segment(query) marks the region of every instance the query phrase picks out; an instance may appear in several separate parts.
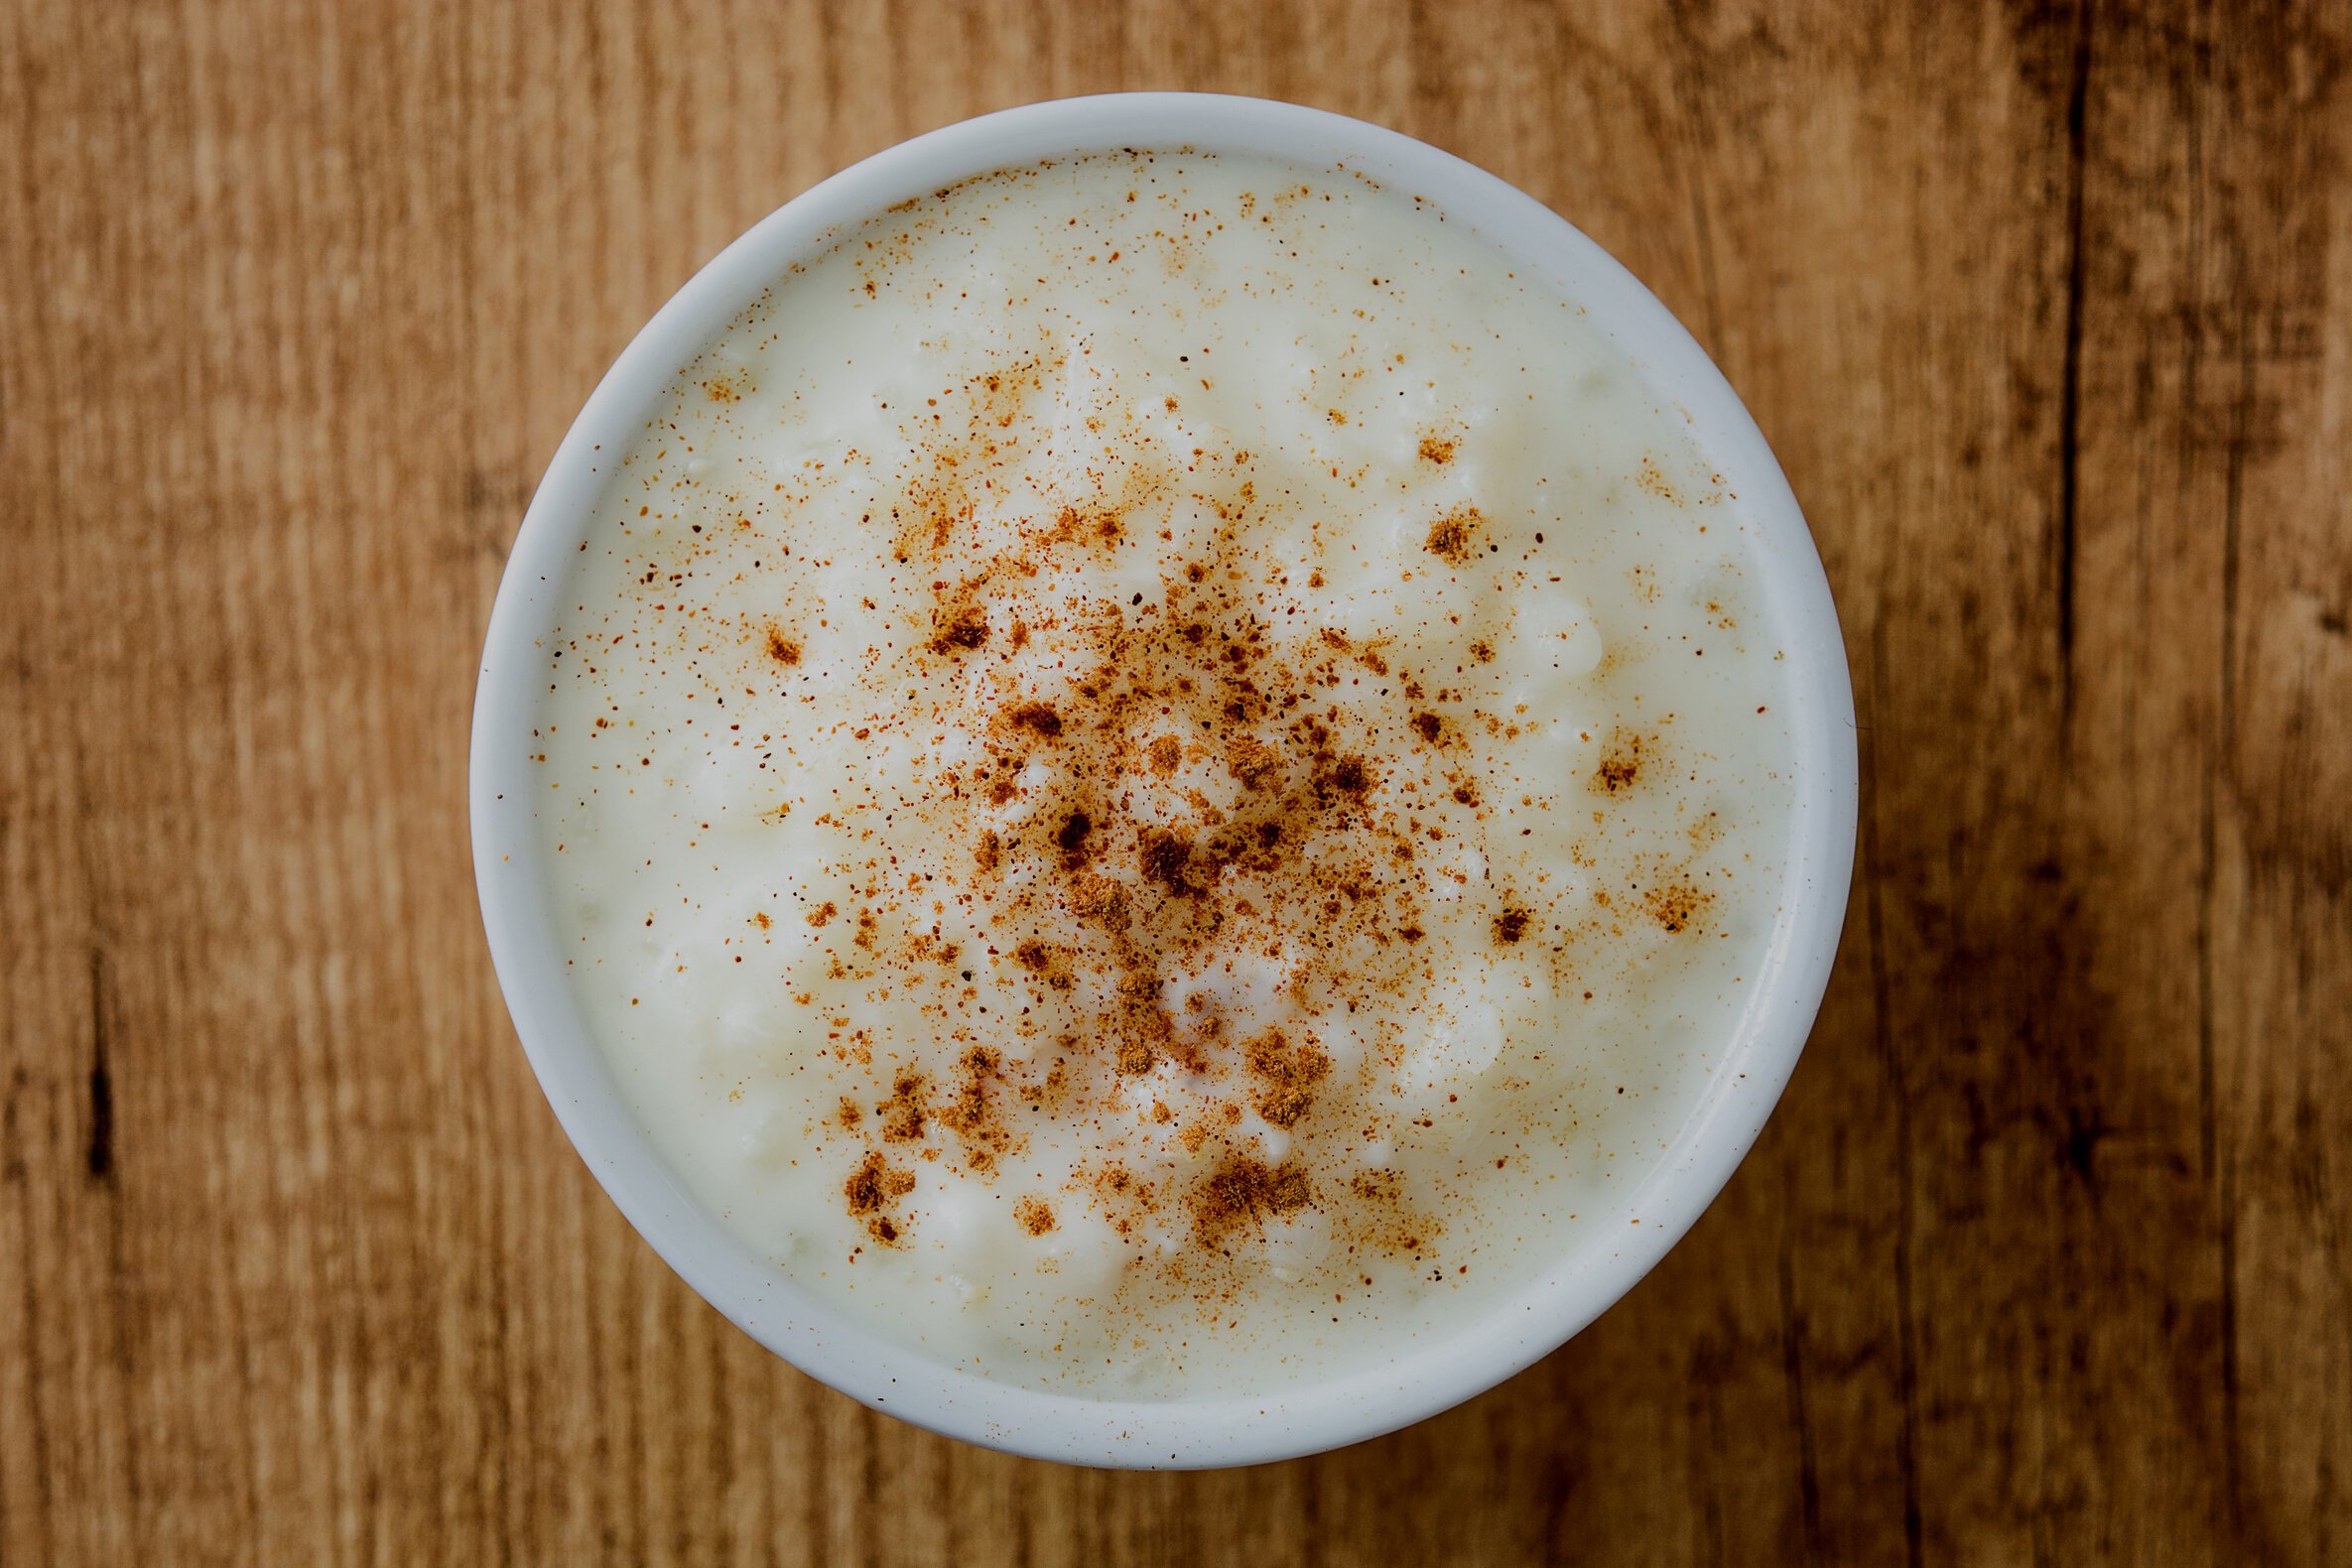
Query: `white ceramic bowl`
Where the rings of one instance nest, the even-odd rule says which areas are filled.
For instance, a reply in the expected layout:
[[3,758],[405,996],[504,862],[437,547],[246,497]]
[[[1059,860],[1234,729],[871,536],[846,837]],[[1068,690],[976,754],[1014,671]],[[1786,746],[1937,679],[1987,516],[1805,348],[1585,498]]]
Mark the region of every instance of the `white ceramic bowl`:
[[[1370,124],[1279,102],[1157,92],[1050,101],[955,124],[869,158],[794,199],[751,229],[688,282],[632,341],[590,397],[551,462],[516,539],[490,621],[475,706],[469,794],[479,894],[496,971],[530,1062],[575,1147],[637,1230],[696,1290],[755,1338],[808,1373],[887,1413],[972,1442],[1040,1458],[1121,1467],[1202,1467],[1259,1462],[1329,1449],[1407,1425],[1493,1386],[1563,1343],[1625,1294],[1694,1223],[1753,1143],[1798,1058],[1828,978],[1849,887],[1857,813],[1856,754],[1847,665],[1827,584],[1799,508],[1755,423],[1710,360],[1654,296],[1583,234],[1525,195],[1451,155]],[[665,1166],[619,1092],[564,973],[535,824],[529,737],[546,668],[535,643],[550,627],[603,481],[589,467],[595,448],[624,449],[680,367],[762,289],[838,231],[895,203],[989,170],[1093,149],[1178,147],[1286,156],[1313,168],[1344,162],[1379,180],[1432,197],[1573,298],[1694,421],[1694,436],[1759,526],[1760,556],[1752,579],[1785,629],[1795,691],[1798,769],[1792,857],[1768,957],[1710,1087],[1657,1165],[1627,1193],[1621,1213],[1579,1234],[1591,1239],[1528,1286],[1500,1296],[1472,1327],[1401,1358],[1307,1387],[1216,1390],[1173,1401],[1122,1401],[1051,1394],[998,1383],[941,1364],[802,1291],[734,1240]]]

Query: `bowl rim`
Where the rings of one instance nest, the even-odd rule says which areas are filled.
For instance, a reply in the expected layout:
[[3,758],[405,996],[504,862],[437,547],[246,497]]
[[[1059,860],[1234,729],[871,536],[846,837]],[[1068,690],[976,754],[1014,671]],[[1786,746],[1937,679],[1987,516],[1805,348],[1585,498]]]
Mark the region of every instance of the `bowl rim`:
[[[1295,1457],[1362,1441],[1431,1416],[1500,1383],[1566,1342],[1624,1296],[1693,1225],[1751,1148],[1799,1057],[1828,980],[1850,889],[1859,799],[1850,674],[1825,573],[1796,500],[1755,422],[1716,366],[1667,309],[1596,243],[1531,196],[1453,155],[1377,125],[1283,101],[1155,91],[1046,100],[958,122],[871,155],[784,203],[696,272],[633,338],[590,394],[548,465],[509,553],[487,628],[472,717],[468,792],[477,890],[495,973],[531,1067],[575,1149],[638,1233],[703,1299],[799,1370],[882,1411],[931,1430],[1017,1455],[1114,1468],[1208,1468]],[[790,264],[890,205],[991,170],[1121,147],[1265,154],[1314,168],[1340,165],[1422,194],[1578,298],[1655,389],[1680,405],[1756,530],[1759,583],[1784,635],[1793,672],[1796,786],[1783,906],[1746,1006],[1704,1092],[1656,1164],[1622,1197],[1622,1245],[1577,1247],[1450,1332],[1397,1357],[1320,1381],[1167,1400],[1104,1399],[1018,1387],[952,1367],[795,1286],[734,1240],[668,1169],[635,1119],[562,973],[536,832],[528,746],[542,634],[606,481],[600,452],[619,453],[678,371]]]

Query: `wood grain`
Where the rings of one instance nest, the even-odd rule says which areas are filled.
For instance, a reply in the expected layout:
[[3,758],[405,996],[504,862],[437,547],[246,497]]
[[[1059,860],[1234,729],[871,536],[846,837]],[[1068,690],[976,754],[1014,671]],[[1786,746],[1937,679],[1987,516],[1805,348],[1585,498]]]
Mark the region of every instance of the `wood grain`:
[[[696,8],[4,0],[0,56],[0,1561],[696,1563],[2330,1562],[2352,1555],[2352,18],[2341,5],[1960,7],[1456,4],[722,4]],[[1839,973],[1807,1056],[1762,1144],[1697,1231],[1616,1312],[1506,1387],[1406,1433],[1315,1460],[1223,1475],[1122,1477],[1003,1459],[887,1422],[797,1375],[701,1305],[629,1231],[567,1148],[512,1039],[475,922],[461,791],[471,673],[500,562],[535,477],[595,377],[666,294],[736,231],[833,169],[924,127],[1037,96],[1148,85],[1282,95],[1384,121],[1479,161],[1563,210],[1646,279],[1716,354],[1780,453],[1829,564],[1856,671],[1867,780],[1861,867]]]

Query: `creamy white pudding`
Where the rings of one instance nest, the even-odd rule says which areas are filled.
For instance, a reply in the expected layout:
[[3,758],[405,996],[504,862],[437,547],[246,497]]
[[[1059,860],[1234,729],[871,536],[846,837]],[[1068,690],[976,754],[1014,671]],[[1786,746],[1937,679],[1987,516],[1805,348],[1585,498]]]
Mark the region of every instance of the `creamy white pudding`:
[[1123,152],[1002,172],[892,209],[789,273],[687,367],[633,449],[603,456],[610,482],[567,592],[533,748],[571,974],[649,1135],[690,1188],[781,1275],[945,1360],[1010,1382],[1173,1396],[1330,1375],[1379,1364],[1578,1248],[1615,1246],[1600,1221],[1656,1160],[1710,1079],[1785,899],[1793,756],[1776,632],[1747,588],[1750,528],[1688,430],[1574,301],[1543,292],[1428,193],[1248,157]]

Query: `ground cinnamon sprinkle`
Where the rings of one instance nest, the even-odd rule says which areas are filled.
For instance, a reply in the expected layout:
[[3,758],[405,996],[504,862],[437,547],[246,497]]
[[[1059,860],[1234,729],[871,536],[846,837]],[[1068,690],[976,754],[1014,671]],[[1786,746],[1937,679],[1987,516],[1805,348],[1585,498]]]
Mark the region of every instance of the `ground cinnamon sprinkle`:
[[1639,779],[1644,752],[1649,743],[1638,733],[1621,727],[1613,731],[1592,779],[1595,792],[1614,795],[1633,787]]
[[987,643],[989,632],[984,610],[976,604],[966,604],[952,610],[936,623],[938,627],[929,645],[934,653],[950,653],[960,650],[978,649]]
[[967,1167],[981,1174],[993,1169],[999,1156],[1014,1152],[1022,1143],[1005,1120],[995,1090],[999,1085],[1003,1062],[1001,1054],[989,1046],[973,1045],[958,1060],[954,1093],[945,1103],[934,1108],[934,1119],[958,1136]]
[[1316,1088],[1329,1073],[1331,1065],[1329,1055],[1311,1042],[1290,1042],[1279,1028],[1270,1028],[1247,1042],[1244,1058],[1249,1071],[1260,1081],[1253,1103],[1260,1115],[1271,1125],[1287,1129],[1303,1118],[1312,1106]]
[[1315,778],[1315,789],[1327,802],[1336,796],[1360,797],[1372,788],[1373,776],[1369,763],[1360,755],[1350,754],[1319,768]]
[[766,634],[765,648],[768,657],[775,662],[786,667],[795,667],[802,661],[802,645],[779,628],[771,627]]
[[1524,909],[1508,908],[1498,916],[1493,923],[1493,934],[1497,944],[1509,945],[1518,943],[1526,933],[1531,921],[1530,913]]
[[1437,465],[1449,464],[1455,455],[1457,444],[1454,440],[1432,436],[1423,438],[1419,444],[1418,455],[1421,459]]
[[1431,524],[1425,544],[1426,551],[1455,566],[1465,565],[1477,555],[1476,533],[1483,527],[1484,517],[1475,507],[1463,506],[1447,513]]
[[1034,1196],[1023,1197],[1015,1206],[1015,1222],[1031,1237],[1040,1237],[1056,1229],[1056,1215],[1049,1205]]
[[1293,1160],[1272,1167],[1254,1156],[1240,1154],[1227,1157],[1197,1189],[1189,1204],[1197,1237],[1213,1246],[1239,1228],[1260,1228],[1267,1216],[1292,1213],[1313,1203],[1313,1187],[1305,1170]]
[[868,1151],[849,1175],[844,1186],[848,1215],[865,1220],[869,1235],[882,1244],[895,1244],[901,1235],[898,1226],[881,1211],[912,1190],[916,1182],[912,1173],[889,1165],[879,1153]]
[[1192,878],[1193,839],[1186,832],[1146,828],[1140,836],[1140,862],[1144,877],[1175,896],[1190,896],[1201,891]]
[[1051,706],[1041,702],[1027,702],[1008,710],[1004,716],[1007,722],[1017,727],[1027,728],[1044,737],[1058,737],[1062,732],[1063,725],[1059,716]]
[[1086,855],[1086,842],[1091,835],[1093,826],[1091,815],[1082,809],[1070,812],[1056,836],[1056,842],[1066,866],[1074,866],[1083,861]]
[[1058,513],[1056,530],[1048,538],[1048,542],[1055,543],[1084,540],[1116,541],[1123,532],[1123,520],[1117,511],[1106,506],[1083,508],[1068,505]]
[[1352,1178],[1348,1188],[1360,1207],[1361,1217],[1356,1233],[1365,1247],[1392,1253],[1419,1255],[1447,1230],[1444,1222],[1437,1215],[1416,1208],[1407,1198],[1407,1184],[1402,1174],[1394,1169],[1380,1168],[1361,1171]]
[[884,1118],[883,1137],[892,1143],[920,1140],[926,1128],[927,1085],[926,1076],[909,1068],[896,1074],[891,1097],[876,1107],[876,1113]]
[[1711,895],[1686,880],[1673,882],[1650,890],[1645,897],[1644,904],[1650,915],[1667,933],[1679,933],[1691,925],[1711,900]]
[[1285,770],[1281,753],[1252,736],[1237,736],[1228,746],[1227,761],[1230,774],[1250,790],[1263,790],[1277,782]]
[[1113,933],[1124,932],[1129,926],[1128,895],[1124,885],[1107,876],[1090,873],[1077,877],[1072,886],[1070,895],[1072,911],[1082,919],[1099,924]]

